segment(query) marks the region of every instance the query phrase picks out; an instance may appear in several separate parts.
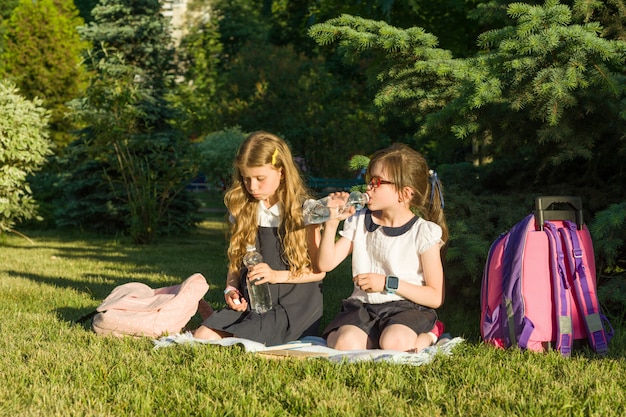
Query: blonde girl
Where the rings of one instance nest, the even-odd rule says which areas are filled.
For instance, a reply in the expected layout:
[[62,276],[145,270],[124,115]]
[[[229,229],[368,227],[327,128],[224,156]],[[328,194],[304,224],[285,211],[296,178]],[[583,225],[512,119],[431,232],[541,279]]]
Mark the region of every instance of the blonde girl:
[[[271,345],[280,344],[309,335],[316,335],[323,308],[321,282],[325,275],[315,266],[320,238],[320,227],[316,225],[305,225],[303,221],[302,204],[310,196],[286,143],[280,138],[270,133],[260,131],[251,134],[241,145],[234,161],[234,182],[225,195],[224,201],[230,215],[230,240],[228,250],[229,265],[225,292],[226,308],[214,312],[206,310],[208,316],[194,334],[196,338],[212,340],[233,336],[245,338]],[[270,310],[261,314],[250,312],[246,279],[255,280],[257,284],[269,283],[273,304]],[[263,256],[264,262],[248,269],[241,263],[248,244],[254,244]]]

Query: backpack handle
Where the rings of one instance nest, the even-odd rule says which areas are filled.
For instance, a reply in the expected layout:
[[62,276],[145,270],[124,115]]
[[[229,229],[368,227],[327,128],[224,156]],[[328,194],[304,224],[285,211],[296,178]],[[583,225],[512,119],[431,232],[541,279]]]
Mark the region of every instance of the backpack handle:
[[583,230],[583,218],[582,201],[580,197],[572,196],[540,196],[535,199],[535,229],[541,231],[545,221],[556,220],[567,220],[575,222],[579,230]]

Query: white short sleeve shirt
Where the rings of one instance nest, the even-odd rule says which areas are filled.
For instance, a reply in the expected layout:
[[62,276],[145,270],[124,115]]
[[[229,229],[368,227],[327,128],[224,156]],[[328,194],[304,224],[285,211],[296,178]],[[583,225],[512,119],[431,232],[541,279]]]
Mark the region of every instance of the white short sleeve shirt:
[[[340,235],[350,240],[353,244],[352,259],[352,276],[363,273],[374,273],[397,276],[401,280],[417,285],[424,285],[423,269],[421,264],[419,255],[434,245],[443,245],[441,227],[433,222],[427,221],[417,216],[403,226],[397,227],[386,227],[375,224],[372,219],[371,212],[367,209],[363,209],[346,220]],[[405,299],[397,294],[375,293],[367,293],[355,286],[350,298],[359,300],[363,302],[375,304]]]

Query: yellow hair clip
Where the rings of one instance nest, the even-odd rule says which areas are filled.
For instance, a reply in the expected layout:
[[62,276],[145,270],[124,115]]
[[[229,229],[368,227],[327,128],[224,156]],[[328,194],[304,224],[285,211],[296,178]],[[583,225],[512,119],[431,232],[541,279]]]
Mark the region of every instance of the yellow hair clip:
[[276,158],[278,154],[278,149],[276,148],[272,156],[272,165],[275,166],[276,164]]

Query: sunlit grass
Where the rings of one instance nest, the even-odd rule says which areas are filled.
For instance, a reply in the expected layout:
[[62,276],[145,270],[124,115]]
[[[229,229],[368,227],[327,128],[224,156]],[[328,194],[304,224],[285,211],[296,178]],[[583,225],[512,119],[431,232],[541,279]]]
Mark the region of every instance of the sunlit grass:
[[[152,246],[134,246],[126,239],[75,233],[61,234],[48,232],[29,235],[34,244],[11,234],[0,237],[0,415],[59,415],[104,416],[139,415],[275,416],[288,415],[317,416],[499,416],[510,415],[545,416],[624,416],[626,400],[624,341],[620,322],[608,357],[598,358],[583,349],[567,360],[555,353],[538,354],[496,350],[478,343],[476,312],[458,311],[452,304],[442,311],[449,331],[468,338],[450,357],[440,357],[430,364],[417,367],[384,363],[334,364],[324,359],[299,360],[295,359],[274,360],[243,352],[240,347],[178,346],[154,351],[151,340],[103,338],[95,335],[88,326],[74,323],[76,319],[95,308],[117,284],[138,280],[154,287],[177,284],[196,271],[202,273],[212,285],[205,298],[217,307],[224,306],[222,293],[225,277],[225,231],[217,213],[190,235],[165,239]],[[349,261],[326,277],[324,326],[339,308],[339,301],[350,293]]]

